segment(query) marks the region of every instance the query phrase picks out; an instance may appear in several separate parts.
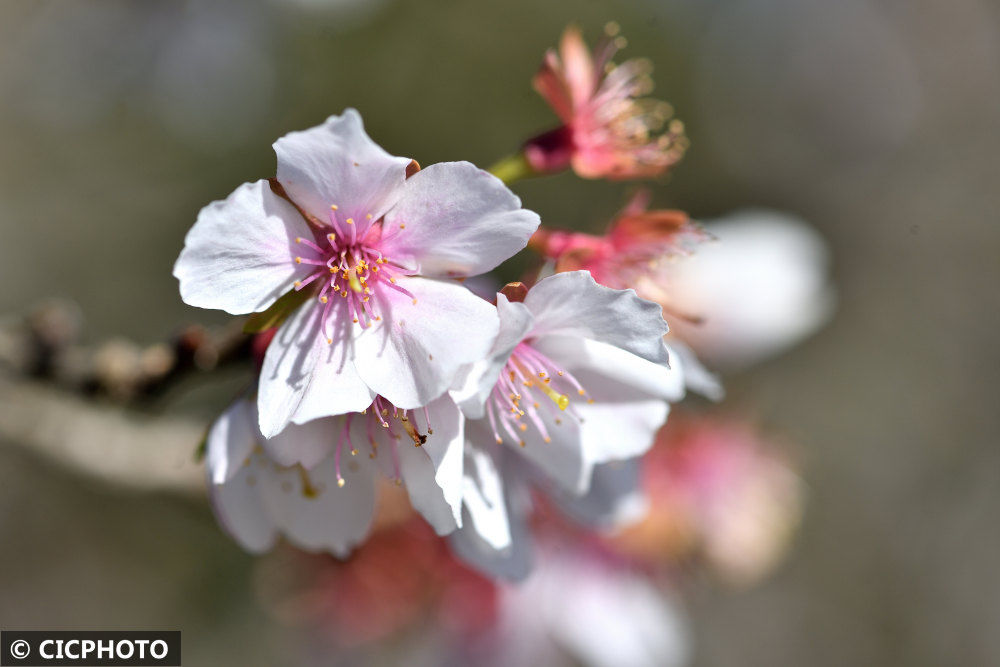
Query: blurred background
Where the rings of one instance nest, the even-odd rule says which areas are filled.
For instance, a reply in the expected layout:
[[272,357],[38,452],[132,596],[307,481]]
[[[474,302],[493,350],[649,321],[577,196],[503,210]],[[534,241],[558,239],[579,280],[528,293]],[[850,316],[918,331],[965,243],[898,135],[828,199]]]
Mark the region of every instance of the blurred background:
[[[647,56],[655,64],[656,96],[670,101],[687,128],[692,148],[667,182],[655,185],[655,202],[707,220],[747,206],[779,209],[808,219],[830,244],[840,306],[830,326],[786,355],[728,378],[729,404],[793,440],[809,496],[804,521],[787,560],[764,583],[738,592],[695,577],[682,585],[696,665],[1000,664],[1000,529],[1000,413],[997,408],[1000,247],[1000,7],[981,0],[628,0],[508,0],[490,3],[383,0],[78,1],[6,0],[0,12],[0,316],[21,316],[49,296],[71,299],[84,315],[86,340],[159,341],[188,323],[221,324],[223,316],[183,306],[170,270],[199,208],[245,182],[274,174],[273,139],[351,106],[360,109],[371,137],[391,152],[427,163],[465,159],[485,167],[555,121],[529,84],[544,52],[574,20],[591,40],[613,19],[630,42],[621,57]],[[185,664],[287,664],[316,658],[300,633],[272,621],[254,599],[253,560],[219,531],[204,501],[109,487],[59,468],[8,441],[0,449],[0,624],[3,628],[182,629]],[[519,183],[514,189],[550,225],[600,231],[623,202],[630,186],[580,180],[568,174]],[[169,396],[164,408],[206,424],[245,383],[245,375],[223,373]]]

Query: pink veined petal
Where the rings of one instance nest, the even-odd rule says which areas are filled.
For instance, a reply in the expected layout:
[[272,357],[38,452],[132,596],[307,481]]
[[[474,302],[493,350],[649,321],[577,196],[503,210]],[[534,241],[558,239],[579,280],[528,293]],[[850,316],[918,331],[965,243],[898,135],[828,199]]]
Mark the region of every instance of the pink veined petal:
[[360,334],[355,341],[355,356],[358,372],[370,388],[401,409],[411,409],[425,405],[442,394],[451,386],[462,367],[486,356],[498,331],[499,323],[495,307],[458,284],[422,278],[400,277],[397,284],[414,296],[416,304],[405,294],[387,289],[376,295],[382,320]]
[[538,215],[521,207],[521,202],[499,179],[467,162],[452,162],[432,165],[410,177],[402,188],[402,196],[385,218],[382,246],[384,253],[393,258],[412,259],[419,264],[421,275],[431,277],[463,277],[477,275],[490,270],[525,247],[540,222]]
[[360,115],[353,109],[347,109],[342,115],[329,117],[322,125],[303,131],[292,132],[273,143],[278,162],[277,178],[293,201],[324,223],[328,220],[332,204],[338,207],[337,213],[341,220],[352,218],[358,226],[357,232],[362,235],[373,221],[384,215],[399,197],[410,159],[392,156],[371,140],[365,133]]
[[342,299],[336,299],[337,305],[329,315],[328,332],[334,343],[328,343],[324,332],[318,332],[319,343],[318,356],[312,372],[312,376],[301,402],[290,420],[298,425],[319,418],[364,410],[371,404],[375,394],[363,381],[355,365],[353,349],[353,331],[357,326],[347,312],[347,305]]
[[513,350],[525,337],[533,324],[533,318],[530,312],[522,303],[510,302],[504,294],[497,293],[497,311],[499,318],[499,331],[489,357],[472,364],[461,385],[450,393],[468,418],[477,419],[484,417],[484,406]]
[[264,310],[291,288],[294,281],[307,275],[309,268],[295,263],[295,237],[311,237],[309,226],[293,206],[273,193],[266,180],[242,185],[224,200],[213,202],[201,210],[197,221],[185,237],[185,246],[174,266],[173,274],[179,280],[182,299],[191,306],[224,310],[231,314],[244,314]]
[[297,467],[276,469],[272,466],[262,467],[259,482],[261,499],[270,517],[292,543],[309,550],[325,550],[345,558],[352,548],[362,541],[369,531],[374,513],[375,499],[375,471],[365,457],[351,457],[349,463],[340,467],[346,484],[338,487],[334,461],[332,455],[307,472]]
[[669,355],[661,337],[669,331],[659,305],[641,298],[632,290],[617,290],[599,285],[587,271],[574,271],[555,274],[542,280],[529,290],[524,302],[535,317],[534,336],[559,335],[582,337],[613,345],[652,362],[664,364],[668,362]]

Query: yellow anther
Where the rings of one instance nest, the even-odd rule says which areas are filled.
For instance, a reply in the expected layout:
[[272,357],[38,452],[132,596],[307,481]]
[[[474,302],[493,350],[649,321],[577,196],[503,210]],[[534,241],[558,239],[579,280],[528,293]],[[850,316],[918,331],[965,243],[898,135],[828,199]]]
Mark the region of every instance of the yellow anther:
[[327,343],[331,345],[333,344],[333,339],[331,338],[327,338]]
[[353,320],[354,323],[358,323],[359,321],[357,317],[354,317]]
[[395,284],[397,282],[395,278],[390,278],[390,283]]
[[331,204],[330,206],[331,210],[335,211],[338,210],[338,206],[334,204]]
[[502,438],[498,437],[496,438],[496,442],[498,445],[503,443],[503,442]]
[[412,305],[417,305],[417,299],[414,298],[412,301]]
[[299,288],[302,286],[302,282],[300,281],[295,281],[294,284],[295,288]]
[[543,438],[544,442],[549,443],[551,442],[551,438],[547,436]]
[[519,444],[522,448],[526,446],[526,444],[524,440],[521,440],[519,443]]
[[405,229],[406,225],[404,224],[400,224],[400,229]]
[[300,243],[302,242],[302,238],[300,237],[296,237],[295,241],[296,243]]
[[346,220],[346,224],[353,225],[354,223],[354,222],[353,218],[349,218]]
[[345,481],[342,477],[338,477],[337,483],[338,487],[342,488],[344,487],[346,482]]
[[329,233],[327,236],[328,240],[333,241],[334,241],[336,237],[334,233]]
[[520,423],[518,427],[523,432],[527,430],[527,424],[523,423]]
[[301,264],[302,262],[302,258],[300,257],[295,257],[295,261],[297,264]]
[[319,298],[319,300],[321,303],[326,304],[328,301],[328,297],[324,295]]
[[350,453],[352,456],[356,456],[358,454],[358,450],[357,449],[352,447],[351,451],[350,449]]
[[335,274],[337,273],[337,269],[333,267],[331,267],[330,266],[329,271],[331,274]]
[[560,394],[547,385],[540,385],[541,390],[552,400],[556,403],[561,410],[565,410],[569,404],[569,397],[564,394]]
[[366,219],[370,220],[374,217],[370,213],[366,215]]
[[586,393],[583,389],[579,389],[578,392],[578,393],[580,396],[584,396]]

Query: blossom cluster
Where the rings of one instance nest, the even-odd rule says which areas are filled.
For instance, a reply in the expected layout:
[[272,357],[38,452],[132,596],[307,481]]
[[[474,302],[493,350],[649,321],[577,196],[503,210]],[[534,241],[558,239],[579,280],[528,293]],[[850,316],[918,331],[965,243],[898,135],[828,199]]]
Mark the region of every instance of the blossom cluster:
[[[346,557],[370,535],[395,485],[438,536],[447,536],[455,556],[490,576],[520,580],[533,567],[531,522],[541,504],[590,526],[616,527],[640,517],[647,503],[638,464],[688,389],[718,399],[722,388],[695,356],[701,320],[728,305],[726,298],[685,300],[686,284],[674,267],[715,237],[679,211],[648,210],[648,196],[640,192],[601,237],[548,228],[507,186],[517,179],[571,168],[583,178],[649,178],[665,173],[684,153],[683,128],[664,103],[650,101],[648,67],[643,61],[610,62],[622,42],[614,27],[593,55],[573,28],[566,31],[559,54],[548,53],[534,83],[563,123],[487,171],[462,161],[421,166],[413,159],[391,155],[366,134],[359,112],[349,109],[316,127],[288,134],[275,142],[276,176],[246,184],[201,210],[173,270],[186,304],[248,316],[246,328],[262,342],[257,381],[210,426],[205,462],[212,504],[222,527],[249,552],[266,552],[282,538],[299,547]],[[475,280],[529,246],[543,259],[538,270],[485,295],[474,290]],[[690,326],[678,337],[664,317]]]

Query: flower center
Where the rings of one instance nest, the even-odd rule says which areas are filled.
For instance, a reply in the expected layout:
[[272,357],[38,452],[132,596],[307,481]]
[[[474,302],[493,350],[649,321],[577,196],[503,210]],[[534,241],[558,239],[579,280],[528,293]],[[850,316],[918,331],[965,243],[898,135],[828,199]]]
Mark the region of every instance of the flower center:
[[397,291],[416,301],[412,293],[397,283],[397,277],[412,275],[412,271],[383,255],[380,249],[382,241],[382,220],[371,224],[372,214],[367,214],[363,231],[359,233],[359,226],[353,218],[339,219],[337,205],[331,205],[327,235],[312,240],[300,237],[294,240],[307,252],[294,258],[296,263],[315,266],[317,270],[293,285],[296,292],[318,280],[321,285],[317,297],[323,308],[321,320],[323,331],[328,343],[334,343],[329,330],[330,316],[334,308],[340,309],[340,315],[365,328],[382,319],[375,302],[371,298],[381,286]]
[[365,435],[370,449],[369,458],[376,459],[378,452],[377,432],[380,428],[389,438],[389,442],[393,474],[392,478],[397,485],[401,484],[400,464],[398,452],[398,446],[404,435],[409,437],[415,447],[420,447],[426,442],[427,436],[433,434],[428,410],[425,406],[418,414],[422,414],[424,426],[422,434],[417,423],[418,412],[414,410],[401,410],[382,397],[376,396],[371,406],[360,414],[354,413],[348,414],[344,419],[344,424],[337,442],[334,456],[338,486],[343,487],[345,482],[341,474],[341,458],[345,443],[351,456],[358,456],[359,450],[353,440],[351,425],[354,418],[359,417],[365,420]]
[[583,421],[573,408],[570,399],[570,393],[586,398],[586,391],[571,373],[560,369],[553,361],[526,342],[521,342],[516,346],[491,393],[487,406],[487,416],[497,443],[502,444],[504,440],[499,431],[500,427],[521,446],[526,446],[521,434],[527,431],[529,422],[535,427],[546,443],[551,439],[542,416],[542,411],[547,410],[553,415],[555,426],[561,425],[563,412],[579,422]]

